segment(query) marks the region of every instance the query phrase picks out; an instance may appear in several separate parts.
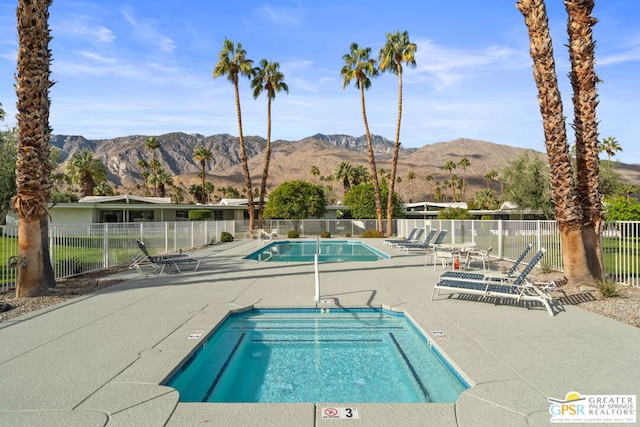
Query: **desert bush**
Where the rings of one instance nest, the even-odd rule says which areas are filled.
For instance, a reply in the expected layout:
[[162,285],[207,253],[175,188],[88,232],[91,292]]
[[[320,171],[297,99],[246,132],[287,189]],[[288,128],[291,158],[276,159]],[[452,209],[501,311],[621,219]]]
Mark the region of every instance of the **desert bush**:
[[604,297],[617,297],[621,295],[621,293],[616,283],[612,279],[608,278],[603,281],[598,281],[597,288]]
[[293,229],[289,231],[287,235],[288,238],[298,238],[300,237],[300,233],[297,230]]
[[323,238],[330,238],[331,236],[330,232],[328,231],[323,231],[320,233],[320,237]]
[[208,219],[211,217],[211,211],[207,210],[189,210],[188,212],[188,216],[189,220],[194,221],[200,221]]
[[380,238],[384,237],[383,233],[380,232],[376,230],[370,229],[372,230],[365,230],[363,234],[362,235],[363,238]]
[[233,235],[228,232],[224,231],[222,233],[221,231],[220,240],[222,242],[231,242],[234,240]]

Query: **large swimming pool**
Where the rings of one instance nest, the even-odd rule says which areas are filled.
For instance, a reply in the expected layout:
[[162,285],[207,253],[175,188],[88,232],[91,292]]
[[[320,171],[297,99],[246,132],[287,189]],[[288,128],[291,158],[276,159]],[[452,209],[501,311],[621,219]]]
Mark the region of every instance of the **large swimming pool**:
[[273,242],[245,257],[245,259],[249,259],[264,262],[313,262],[317,250],[319,250],[318,262],[325,262],[375,261],[381,259],[388,259],[390,256],[361,241],[349,240],[332,240],[322,240],[318,242],[314,240],[291,241],[289,240]]
[[454,402],[468,386],[463,379],[403,314],[384,310],[362,309],[331,309],[328,313],[317,309],[301,310],[255,310],[230,316],[177,371],[165,384],[178,390],[181,402],[429,402]]

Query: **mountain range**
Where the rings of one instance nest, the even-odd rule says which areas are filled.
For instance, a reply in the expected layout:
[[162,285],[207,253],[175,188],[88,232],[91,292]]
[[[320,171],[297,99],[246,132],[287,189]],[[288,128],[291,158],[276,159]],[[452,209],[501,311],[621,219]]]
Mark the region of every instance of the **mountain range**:
[[[546,153],[483,141],[460,138],[452,141],[434,143],[418,148],[400,148],[397,176],[403,179],[395,188],[404,200],[422,201],[432,194],[436,182],[449,179],[449,172],[443,169],[448,160],[458,163],[462,157],[467,157],[471,165],[464,171],[459,167],[452,172],[460,177],[466,173],[468,199],[481,189],[491,186],[498,188],[497,182],[487,181],[484,177],[492,169],[501,170],[520,155],[539,156],[546,160]],[[296,178],[314,182],[331,175],[340,162],[365,165],[368,171],[367,141],[365,136],[331,135],[316,134],[298,141],[273,140],[267,192],[285,182]],[[212,152],[212,160],[205,164],[206,180],[213,182],[215,188],[231,186],[240,189],[244,189],[244,176],[241,169],[239,138],[228,134],[220,134],[209,136],[176,132],[155,136],[160,146],[154,155],[165,170],[174,177],[174,183],[186,189],[191,185],[200,183],[200,165],[193,160],[193,151],[202,145]],[[151,154],[145,147],[149,136],[137,135],[92,141],[81,136],[52,135],[50,144],[61,149],[61,167],[76,152],[86,149],[94,153],[94,158],[103,162],[107,169],[109,183],[116,186],[119,193],[143,194],[135,185],[144,183],[138,163],[142,158],[150,162]],[[244,141],[253,187],[259,187],[263,168],[266,140],[258,136],[245,136]],[[383,137],[371,135],[377,168],[390,172],[394,142]],[[625,181],[640,182],[640,165],[619,164],[618,170]],[[338,198],[342,198],[342,184],[333,182]],[[320,170],[320,176],[313,176],[310,171],[314,165]],[[416,179],[406,179],[410,172],[415,173]],[[425,179],[430,174],[432,181]]]

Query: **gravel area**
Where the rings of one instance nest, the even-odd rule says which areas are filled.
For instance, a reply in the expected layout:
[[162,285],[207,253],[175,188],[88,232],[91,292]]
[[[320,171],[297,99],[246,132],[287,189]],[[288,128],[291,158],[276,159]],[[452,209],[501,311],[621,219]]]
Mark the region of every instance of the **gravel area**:
[[[547,281],[554,280],[561,285],[553,296],[566,305],[576,305],[582,308],[633,326],[640,328],[640,287],[618,285],[622,296],[605,298],[596,288],[585,286],[567,286],[561,273],[548,273],[546,274],[538,274],[534,279],[538,281]],[[16,298],[14,291],[0,293],[0,303],[8,303],[12,307],[8,310],[0,313],[0,322],[10,320],[31,312],[119,283],[123,280],[111,280],[108,276],[123,269],[111,269],[109,270],[66,279],[59,280],[56,288],[50,289],[49,295],[45,296],[26,298]]]

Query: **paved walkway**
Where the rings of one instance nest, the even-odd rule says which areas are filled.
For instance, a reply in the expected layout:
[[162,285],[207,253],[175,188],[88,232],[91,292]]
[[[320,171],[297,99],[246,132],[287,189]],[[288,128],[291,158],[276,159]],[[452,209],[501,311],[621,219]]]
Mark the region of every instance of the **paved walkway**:
[[[192,255],[202,260],[199,271],[142,278],[132,270],[122,274],[128,281],[0,325],[0,376],[3,387],[0,396],[0,425],[23,426],[244,426],[331,426],[355,421],[322,420],[314,404],[208,404],[180,403],[177,391],[159,385],[201,341],[186,338],[195,330],[211,331],[230,310],[248,307],[314,307],[314,276],[311,264],[258,263],[241,259],[259,246],[255,241],[242,241],[205,248]],[[640,395],[640,330],[569,305],[553,318],[543,309],[443,297],[431,302],[432,289],[441,271],[424,266],[424,256],[400,254],[387,250],[394,258],[377,262],[321,264],[321,296],[344,306],[382,306],[406,311],[474,386],[463,393],[455,404],[358,404],[361,426],[536,426],[549,424],[549,397],[563,399],[571,390],[584,395]],[[444,331],[448,339],[435,339],[431,331]],[[383,240],[366,240],[384,251]]]

